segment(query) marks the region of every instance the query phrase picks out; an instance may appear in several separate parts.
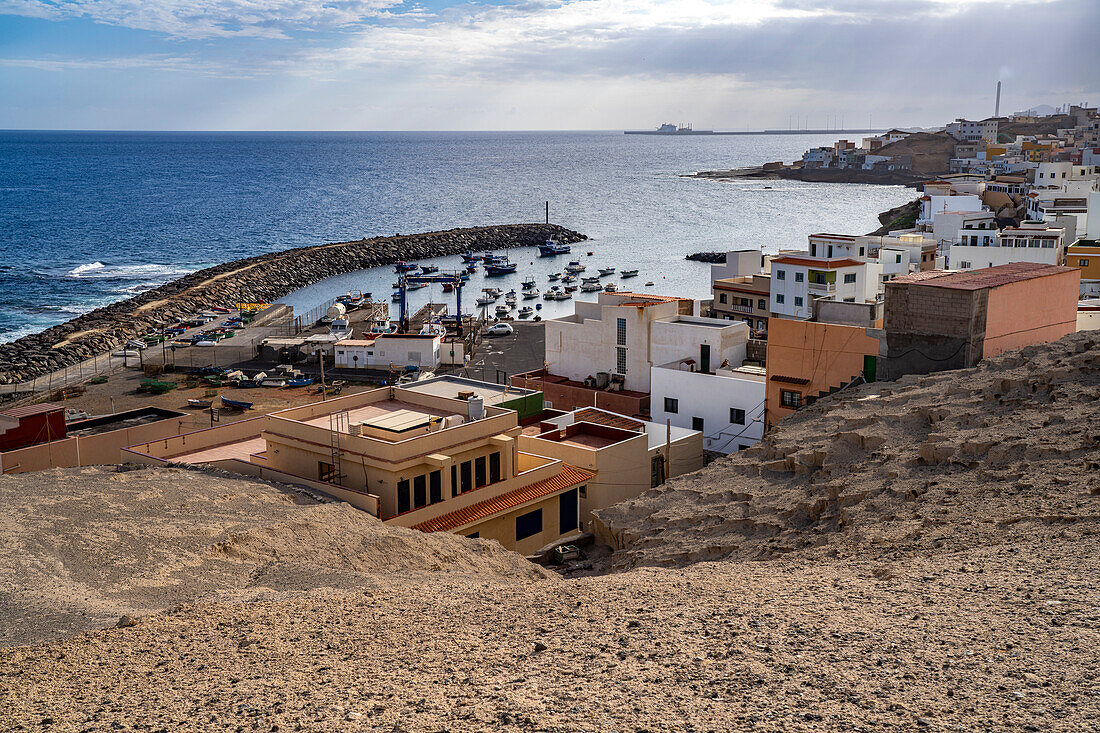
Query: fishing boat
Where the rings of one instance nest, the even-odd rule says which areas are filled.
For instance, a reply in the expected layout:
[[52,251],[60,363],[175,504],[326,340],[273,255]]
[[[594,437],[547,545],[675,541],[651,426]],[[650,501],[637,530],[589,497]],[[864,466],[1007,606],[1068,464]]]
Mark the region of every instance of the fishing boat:
[[616,271],[616,267],[606,267],[604,268],[599,268],[598,271],[601,277],[613,275]]
[[471,251],[467,251],[461,254],[461,257],[464,263],[471,263],[482,260],[482,255],[475,253]]
[[604,292],[613,293],[618,291],[618,287],[616,286],[614,282],[609,282],[604,288]]
[[555,298],[555,300],[567,300],[572,298],[572,294],[569,292],[560,292]]
[[551,273],[547,276],[549,281],[554,281],[558,280],[562,277],[562,273],[559,272],[555,273]]
[[505,296],[505,301],[509,306],[513,306],[517,303],[518,298],[517,294],[515,290],[510,290]]
[[553,286],[546,291],[543,295],[543,298],[547,300],[554,300],[557,296],[563,292],[560,286]]
[[397,261],[394,266],[394,269],[396,273],[409,272],[419,268],[419,264],[402,261]]
[[420,265],[420,274],[425,275],[436,273],[439,271],[438,266],[430,265]]
[[581,279],[582,283],[596,283],[600,282],[600,279],[597,275],[592,277],[582,277]]
[[415,290],[423,288],[427,286],[427,283],[414,281],[412,281],[407,283],[406,288],[408,290]]
[[649,281],[645,283],[646,288],[647,287],[652,287],[654,286],[654,282],[653,281]]
[[239,400],[230,399],[223,396],[221,398],[222,407],[230,409],[247,410],[252,409],[253,403]]
[[212,400],[208,399],[192,398],[187,400],[188,406],[192,408],[200,408],[198,409],[209,408],[212,404]]
[[510,312],[510,307],[506,305],[496,305],[495,311],[498,317],[501,316],[506,315]]
[[483,288],[482,292],[490,296],[494,299],[499,298],[504,292],[499,288],[491,287]]
[[582,291],[588,292],[599,291],[603,289],[601,285],[597,282],[585,282],[581,284],[580,289]]
[[585,270],[585,266],[580,263],[579,260],[573,260],[568,263],[566,267],[564,268],[566,272],[573,273],[581,272]]
[[625,270],[620,273],[621,278],[629,278],[637,276],[639,271],[636,269],[629,270]]
[[297,378],[295,379],[290,379],[286,380],[286,387],[304,387],[313,385],[315,380],[314,378]]
[[545,257],[561,255],[570,253],[571,249],[569,245],[560,242],[552,238],[546,241],[546,243],[538,246],[540,256]]
[[578,290],[578,286],[572,285],[568,285],[564,287],[564,291],[568,293],[576,292]]
[[486,276],[493,277],[514,273],[518,266],[516,263],[508,262],[500,262],[491,264],[487,263],[485,265],[485,270]]
[[534,310],[531,306],[525,306],[520,308],[517,313],[520,318],[526,318],[533,314]]
[[477,271],[477,265],[473,263],[470,263],[466,268],[466,272],[469,273],[473,273]]
[[534,277],[528,276],[522,281],[521,287],[523,290],[534,289],[536,286],[536,281]]
[[488,295],[479,296],[476,300],[476,304],[479,306],[486,306],[491,304],[497,299]]
[[572,283],[577,281],[577,275],[573,274],[565,275],[561,280],[562,283]]
[[537,288],[533,288],[535,289],[523,290],[522,295],[523,299],[534,299],[539,296],[540,292]]

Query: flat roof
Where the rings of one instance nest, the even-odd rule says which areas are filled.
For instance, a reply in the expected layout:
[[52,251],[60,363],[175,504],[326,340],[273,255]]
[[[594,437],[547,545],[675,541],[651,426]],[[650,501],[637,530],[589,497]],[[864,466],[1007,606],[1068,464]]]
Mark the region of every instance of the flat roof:
[[1018,262],[993,267],[967,271],[955,271],[933,270],[900,276],[888,282],[887,285],[923,285],[960,290],[976,290],[1004,285],[1036,278],[1071,272],[1080,272],[1077,268],[1028,262]]
[[49,402],[39,403],[40,404],[27,405],[13,408],[0,412],[0,415],[16,419],[59,411],[63,411],[65,407],[59,404]]
[[864,262],[850,258],[814,258],[807,256],[803,257],[791,256],[782,256],[771,259],[773,264],[788,264],[820,269],[834,269],[853,266],[861,266],[865,264]]
[[472,392],[483,399],[486,404],[494,405],[522,397],[538,394],[538,391],[509,385],[504,385],[448,375],[444,375],[429,379],[398,386],[399,390],[448,398],[459,399],[459,393]]
[[209,447],[189,452],[180,453],[164,457],[169,461],[194,465],[210,463],[216,461],[230,459],[238,459],[247,463],[251,461],[251,455],[264,452],[266,448],[266,442],[261,436],[257,435],[228,443]]
[[[349,433],[349,425],[361,423],[396,433],[423,425],[433,418],[443,418],[460,413],[447,410],[435,410],[399,400],[392,399],[348,409],[348,424],[340,432]],[[329,429],[331,412],[299,422],[316,427]]]

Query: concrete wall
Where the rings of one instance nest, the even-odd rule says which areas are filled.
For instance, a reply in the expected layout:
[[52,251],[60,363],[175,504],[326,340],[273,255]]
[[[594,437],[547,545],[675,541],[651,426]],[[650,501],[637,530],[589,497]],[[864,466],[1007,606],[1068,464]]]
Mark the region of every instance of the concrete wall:
[[1081,274],[1074,269],[1047,276],[1010,283],[989,290],[984,344],[982,352],[983,358],[1028,345],[1053,341],[1076,331],[1077,305]]
[[[749,336],[749,326],[742,322],[726,322],[717,327],[714,319],[680,317],[675,320],[653,322],[651,326],[649,352],[647,360],[648,367],[682,359],[696,359],[697,368],[701,368],[701,347],[705,344],[710,346],[710,370],[717,368],[727,359],[730,365],[740,366],[746,357],[746,342]],[[652,390],[648,379],[646,392]]]
[[987,290],[960,290],[916,284],[887,283],[884,319],[886,342],[885,357],[879,365],[879,379],[896,379],[906,374],[920,374],[974,366],[981,359],[985,334]]

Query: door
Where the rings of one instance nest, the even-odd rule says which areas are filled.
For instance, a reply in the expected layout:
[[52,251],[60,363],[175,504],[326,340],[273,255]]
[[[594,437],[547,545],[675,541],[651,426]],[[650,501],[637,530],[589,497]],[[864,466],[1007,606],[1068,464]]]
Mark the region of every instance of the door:
[[877,369],[877,356],[865,355],[864,360],[863,374],[866,381],[868,382],[872,382],[876,381]]
[[700,371],[710,373],[710,344],[700,344]]
[[559,496],[559,534],[563,535],[578,528],[578,490],[575,488]]

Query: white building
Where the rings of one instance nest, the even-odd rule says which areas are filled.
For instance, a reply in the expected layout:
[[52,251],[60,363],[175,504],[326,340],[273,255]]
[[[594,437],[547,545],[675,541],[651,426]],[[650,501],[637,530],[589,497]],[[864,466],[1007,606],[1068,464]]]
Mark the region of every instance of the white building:
[[653,422],[659,426],[669,421],[674,426],[696,430],[703,433],[705,450],[728,454],[756,445],[763,435],[766,379],[766,371],[763,367],[743,366],[715,369],[711,372],[701,372],[695,359],[685,359],[653,366],[651,378],[651,413]]
[[992,229],[995,236],[996,230],[994,213],[990,211],[950,211],[938,213],[934,219],[932,232],[935,243],[947,246],[958,243],[967,244],[959,241],[963,229]]
[[978,141],[982,139],[983,131],[982,122],[967,120],[963,118],[957,118],[954,122],[950,123],[946,126],[946,133],[958,140],[971,141]]
[[849,302],[865,302],[869,299],[875,301],[881,279],[881,266],[850,257],[814,257],[807,252],[771,258],[771,280],[770,307],[773,315],[798,319],[807,319],[813,316],[813,300],[820,298]]
[[803,167],[808,168],[821,168],[831,166],[835,159],[835,153],[833,148],[818,147],[808,150],[803,156]]
[[749,329],[746,323],[698,317],[696,303],[689,299],[633,293],[599,293],[597,302],[576,301],[574,315],[545,321],[545,359],[548,371],[554,375],[581,382],[605,372],[621,389],[649,393],[652,366],[687,358],[696,358],[700,370],[708,372],[719,366],[740,365],[745,358]]
[[930,195],[926,193],[920,200],[921,204],[921,211],[916,223],[918,227],[930,228],[934,226],[934,219],[937,214],[948,211],[957,212],[967,212],[980,211],[982,207],[981,197],[972,194],[962,195],[944,195],[936,194]]
[[948,265],[953,269],[964,270],[979,269],[1018,262],[1032,262],[1055,265],[1064,265],[1065,255],[1064,228],[1050,226],[1044,223],[1027,221],[1016,227],[1007,227],[991,237],[989,230],[965,230],[959,235],[968,237],[966,241],[978,243],[951,245]]
[[395,369],[402,370],[406,367],[412,366],[424,369],[435,369],[440,365],[442,334],[380,334],[376,338],[342,340],[335,343],[335,364],[336,368],[365,369]]
[[762,272],[763,256],[761,250],[757,249],[740,250],[728,251],[725,256],[725,263],[711,264],[711,281],[722,279],[753,275]]

